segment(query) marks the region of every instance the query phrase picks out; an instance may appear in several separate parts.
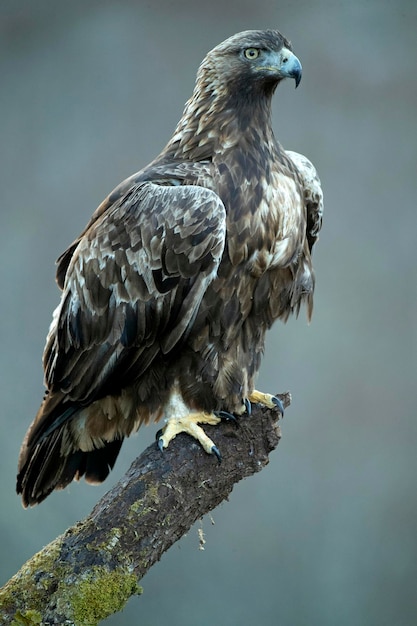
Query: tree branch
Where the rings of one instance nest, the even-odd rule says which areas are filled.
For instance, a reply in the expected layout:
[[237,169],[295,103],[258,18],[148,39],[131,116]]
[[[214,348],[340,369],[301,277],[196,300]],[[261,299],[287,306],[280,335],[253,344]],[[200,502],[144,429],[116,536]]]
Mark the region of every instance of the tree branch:
[[[278,410],[254,405],[251,416],[240,416],[237,425],[223,421],[210,434],[211,427],[204,427],[208,434],[213,436],[224,458],[220,466],[214,457],[208,455],[187,435],[179,435],[162,454],[155,445],[149,446],[134,462],[126,474],[99,502],[87,518],[69,529],[28,561],[21,569],[0,591],[0,620],[2,624],[22,625],[73,624],[77,626],[92,625],[122,609],[130,595],[142,593],[138,583],[147,571],[171,545],[185,534],[194,522],[227,498],[236,482],[259,471],[269,463],[268,455],[279,444],[280,434]],[[290,393],[279,395],[285,407],[290,405]]]

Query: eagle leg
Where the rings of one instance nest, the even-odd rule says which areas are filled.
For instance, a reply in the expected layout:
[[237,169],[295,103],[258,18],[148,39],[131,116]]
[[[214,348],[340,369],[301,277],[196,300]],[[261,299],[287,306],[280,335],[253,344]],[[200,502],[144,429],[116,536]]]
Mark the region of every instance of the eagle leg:
[[217,447],[213,442],[199,425],[200,424],[218,425],[225,416],[219,416],[213,413],[197,412],[193,412],[179,417],[172,417],[168,419],[164,428],[158,432],[158,446],[161,451],[169,445],[170,441],[176,437],[180,433],[187,433],[199,442],[205,451],[210,454],[214,454],[221,463],[221,456]]
[[[275,396],[271,394],[265,393],[255,390],[249,395],[249,400],[250,402],[263,404],[269,408],[278,408],[282,416],[284,416],[284,408],[283,404],[280,399]],[[248,415],[250,412],[248,409]]]

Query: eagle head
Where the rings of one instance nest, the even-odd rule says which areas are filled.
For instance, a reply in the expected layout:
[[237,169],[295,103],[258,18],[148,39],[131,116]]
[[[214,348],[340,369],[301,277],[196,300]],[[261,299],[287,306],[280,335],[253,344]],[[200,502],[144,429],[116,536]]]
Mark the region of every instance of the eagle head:
[[227,85],[229,89],[235,84],[240,93],[252,88],[266,88],[267,91],[274,90],[278,83],[285,78],[294,78],[296,88],[301,81],[302,69],[300,61],[292,51],[290,42],[276,30],[252,30],[239,33],[227,39],[208,53],[200,68],[200,77],[210,78],[211,84]]
[[234,35],[218,45],[207,54],[199,68],[193,94],[187,102],[182,116],[166,149],[178,158],[206,159],[211,157],[213,153],[237,145],[243,132],[255,129],[255,135],[263,133],[264,139],[273,137],[270,123],[271,103],[272,96],[278,84],[285,78],[294,78],[296,87],[300,83],[302,70],[301,63],[292,51],[290,42],[276,30],[249,30]]

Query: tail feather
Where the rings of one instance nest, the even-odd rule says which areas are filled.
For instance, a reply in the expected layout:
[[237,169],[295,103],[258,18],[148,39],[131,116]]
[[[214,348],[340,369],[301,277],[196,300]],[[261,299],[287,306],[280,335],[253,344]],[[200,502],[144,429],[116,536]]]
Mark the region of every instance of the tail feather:
[[78,451],[71,455],[68,459],[61,475],[61,481],[57,488],[63,488],[70,483],[73,479],[78,480],[84,476],[85,480],[90,484],[100,484],[105,480],[114,466],[124,440],[122,437],[107,443],[104,447],[95,449],[88,452]]
[[56,431],[50,435],[35,447],[28,456],[28,461],[20,470],[17,479],[17,493],[22,495],[22,500],[24,508],[41,503],[54,489],[63,489],[74,480],[79,480],[83,475],[86,481],[92,484],[97,484],[103,482],[113,468],[124,439],[115,440],[107,444],[102,448],[86,452],[78,450],[71,453],[67,456],[63,456],[61,452],[62,432]]
[[19,463],[16,490],[21,495],[24,508],[40,503],[55,489],[63,489],[74,480],[79,480],[83,475],[87,482],[94,484],[103,482],[113,468],[123,442],[123,437],[107,442],[101,447],[94,448],[89,451],[83,451],[79,449],[71,434],[70,424],[82,407],[67,406],[63,403],[56,402],[53,397],[48,411],[48,396],[47,396],[23,443],[19,459]]

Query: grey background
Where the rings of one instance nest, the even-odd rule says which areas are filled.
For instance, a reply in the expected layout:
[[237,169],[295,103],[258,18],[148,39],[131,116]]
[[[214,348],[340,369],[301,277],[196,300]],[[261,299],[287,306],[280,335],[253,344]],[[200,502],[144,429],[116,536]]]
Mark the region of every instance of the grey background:
[[145,429],[125,444],[116,468],[104,486],[96,489],[80,483],[52,496],[38,508],[24,511],[13,490],[19,445],[42,397],[41,353],[58,292],[54,282],[54,260],[81,230],[97,205],[118,182],[147,163],[166,143],[192,90],[196,69],[206,52],[229,35],[248,28],[278,27],[291,41],[305,71],[298,91],[289,80],[280,86],[274,100],[274,128],[283,145],[308,155],[319,169],[325,193],[325,222],[315,256],[317,284],[313,323],[308,327],[304,315],[270,331],[258,387],[269,391],[292,390],[293,402],[282,425],[283,439],[266,470],[238,485],[227,503],[201,522],[207,539],[205,552],[198,551],[198,525],[157,564],[143,581],[144,596],[130,600],[124,612],[107,620],[106,625],[223,625],[409,625],[417,623],[416,421],[416,104],[417,5],[414,1],[352,0],[347,1],[133,2],[20,2],[4,0],[0,7],[1,136],[0,273],[0,409],[0,581],[5,582],[32,554],[90,511],[96,501],[126,470],[135,456],[153,439],[156,427]]

